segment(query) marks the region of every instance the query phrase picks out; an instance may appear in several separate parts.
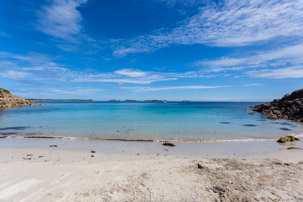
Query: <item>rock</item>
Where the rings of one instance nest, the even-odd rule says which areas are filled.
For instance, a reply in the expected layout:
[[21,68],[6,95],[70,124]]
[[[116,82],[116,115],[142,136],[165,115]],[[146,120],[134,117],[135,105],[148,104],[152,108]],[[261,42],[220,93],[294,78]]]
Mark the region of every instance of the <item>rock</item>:
[[284,95],[282,99],[276,99],[271,102],[253,106],[253,111],[256,111],[269,116],[268,118],[274,120],[281,118],[294,120],[296,121],[303,122],[303,89],[302,89],[294,91],[290,94],[288,94]]
[[171,143],[166,142],[161,145],[166,146],[174,147],[175,145],[172,143]]
[[276,115],[271,115],[267,118],[269,119],[276,120],[278,119],[278,116]]
[[49,145],[49,147],[58,147],[58,145]]
[[273,114],[277,115],[277,116],[281,115],[281,111],[277,110],[273,110]]
[[198,163],[197,167],[199,168],[197,169],[206,170],[204,171],[209,171],[209,169],[207,167],[203,166],[199,163]]
[[253,112],[248,113],[251,115],[252,115],[255,113]]
[[25,99],[21,97],[16,96],[12,94],[7,90],[0,88],[0,108],[11,108],[18,107],[27,106],[42,105],[39,103],[34,103],[33,101]]
[[299,139],[293,136],[286,136],[279,138],[280,139],[276,141],[279,143],[284,143],[288,142],[299,141]]
[[219,186],[214,186],[212,189],[214,193],[219,193],[219,195],[222,195],[225,191],[225,189]]
[[251,127],[256,127],[258,125],[250,124],[245,124],[242,126]]
[[282,99],[286,99],[291,95],[287,93],[288,94],[285,94],[282,98]]
[[291,129],[287,128],[283,128],[285,127],[279,129],[282,129],[280,130],[289,131],[293,131]]

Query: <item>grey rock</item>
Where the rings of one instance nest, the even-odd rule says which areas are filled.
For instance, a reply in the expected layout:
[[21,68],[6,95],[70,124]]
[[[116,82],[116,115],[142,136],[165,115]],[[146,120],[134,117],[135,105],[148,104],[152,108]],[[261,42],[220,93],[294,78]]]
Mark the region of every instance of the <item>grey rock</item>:
[[256,111],[261,113],[265,115],[269,115],[268,118],[271,119],[275,120],[280,118],[289,119],[301,122],[303,122],[303,89],[301,89],[295,91],[290,94],[288,94],[284,95],[282,99],[276,99],[271,102],[253,106],[253,111]]
[[267,118],[270,119],[274,120],[278,119],[278,116],[276,115],[272,115]]

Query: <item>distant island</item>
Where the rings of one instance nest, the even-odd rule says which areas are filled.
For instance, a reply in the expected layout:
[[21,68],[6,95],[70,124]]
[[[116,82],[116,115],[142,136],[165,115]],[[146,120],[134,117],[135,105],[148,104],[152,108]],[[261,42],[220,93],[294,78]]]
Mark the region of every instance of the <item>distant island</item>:
[[157,99],[153,100],[146,100],[142,101],[138,100],[134,100],[128,99],[122,101],[120,100],[111,99],[113,100],[108,100],[108,102],[159,102],[166,103],[169,101],[165,100],[155,100]]
[[167,100],[144,100],[144,102],[160,102],[167,103]]
[[92,102],[95,100],[89,99],[29,99],[27,100],[36,101],[83,101],[88,102]]

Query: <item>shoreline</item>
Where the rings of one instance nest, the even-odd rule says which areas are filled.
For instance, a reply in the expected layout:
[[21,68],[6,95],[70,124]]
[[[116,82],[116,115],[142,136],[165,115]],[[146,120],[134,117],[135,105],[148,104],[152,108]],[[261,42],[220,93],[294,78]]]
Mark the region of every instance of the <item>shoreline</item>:
[[[255,142],[272,141],[276,141],[281,137],[271,138],[258,138],[240,137],[222,138],[216,137],[212,138],[208,137],[202,138],[183,138],[167,139],[153,138],[155,139],[125,138],[114,138],[116,137],[111,138],[94,136],[96,137],[85,137],[65,136],[43,135],[42,133],[38,133],[32,132],[28,133],[18,132],[0,132],[0,139],[23,139],[21,138],[28,139],[49,139],[68,140],[91,141],[110,141],[133,142],[151,142],[162,143],[166,142],[179,143],[205,143],[228,142]],[[301,131],[296,133],[292,132],[284,136],[293,136],[298,138],[303,137],[303,131]]]
[[[28,138],[20,137],[8,137],[6,138],[0,138],[0,148],[39,148],[44,149],[49,148],[50,145],[57,145],[56,149],[63,150],[87,151],[92,150],[109,154],[146,154],[144,155],[153,154],[178,155],[220,155],[218,156],[227,155],[231,156],[234,155],[247,156],[251,155],[264,154],[281,150],[287,150],[288,147],[294,147],[303,148],[303,140],[281,144],[277,143],[274,139],[269,139],[258,141],[254,140],[244,141],[211,141],[203,142],[199,141],[189,142],[159,141],[147,141],[115,140],[72,138],[60,138],[50,137],[52,138],[44,137],[40,138],[32,137]],[[175,144],[174,147],[165,146],[161,145],[165,142],[171,142]]]

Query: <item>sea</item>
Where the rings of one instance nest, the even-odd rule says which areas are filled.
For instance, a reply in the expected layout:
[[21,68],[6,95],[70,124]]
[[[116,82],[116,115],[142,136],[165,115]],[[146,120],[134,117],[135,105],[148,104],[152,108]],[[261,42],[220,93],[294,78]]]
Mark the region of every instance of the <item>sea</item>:
[[78,101],[43,101],[41,106],[31,106],[0,110],[0,135],[7,137],[49,137],[77,139],[123,140],[152,141],[161,141],[165,140],[185,142],[190,141],[204,142],[211,141],[250,141],[254,140],[258,141],[276,139],[285,135],[295,135],[300,136],[303,132],[303,124],[294,121],[281,119],[279,120],[273,120],[267,119],[267,116],[259,113],[250,114],[251,110],[246,110],[251,106],[262,103],[250,102],[169,102],[165,103],[161,102],[108,102],[94,101],[90,102]]

